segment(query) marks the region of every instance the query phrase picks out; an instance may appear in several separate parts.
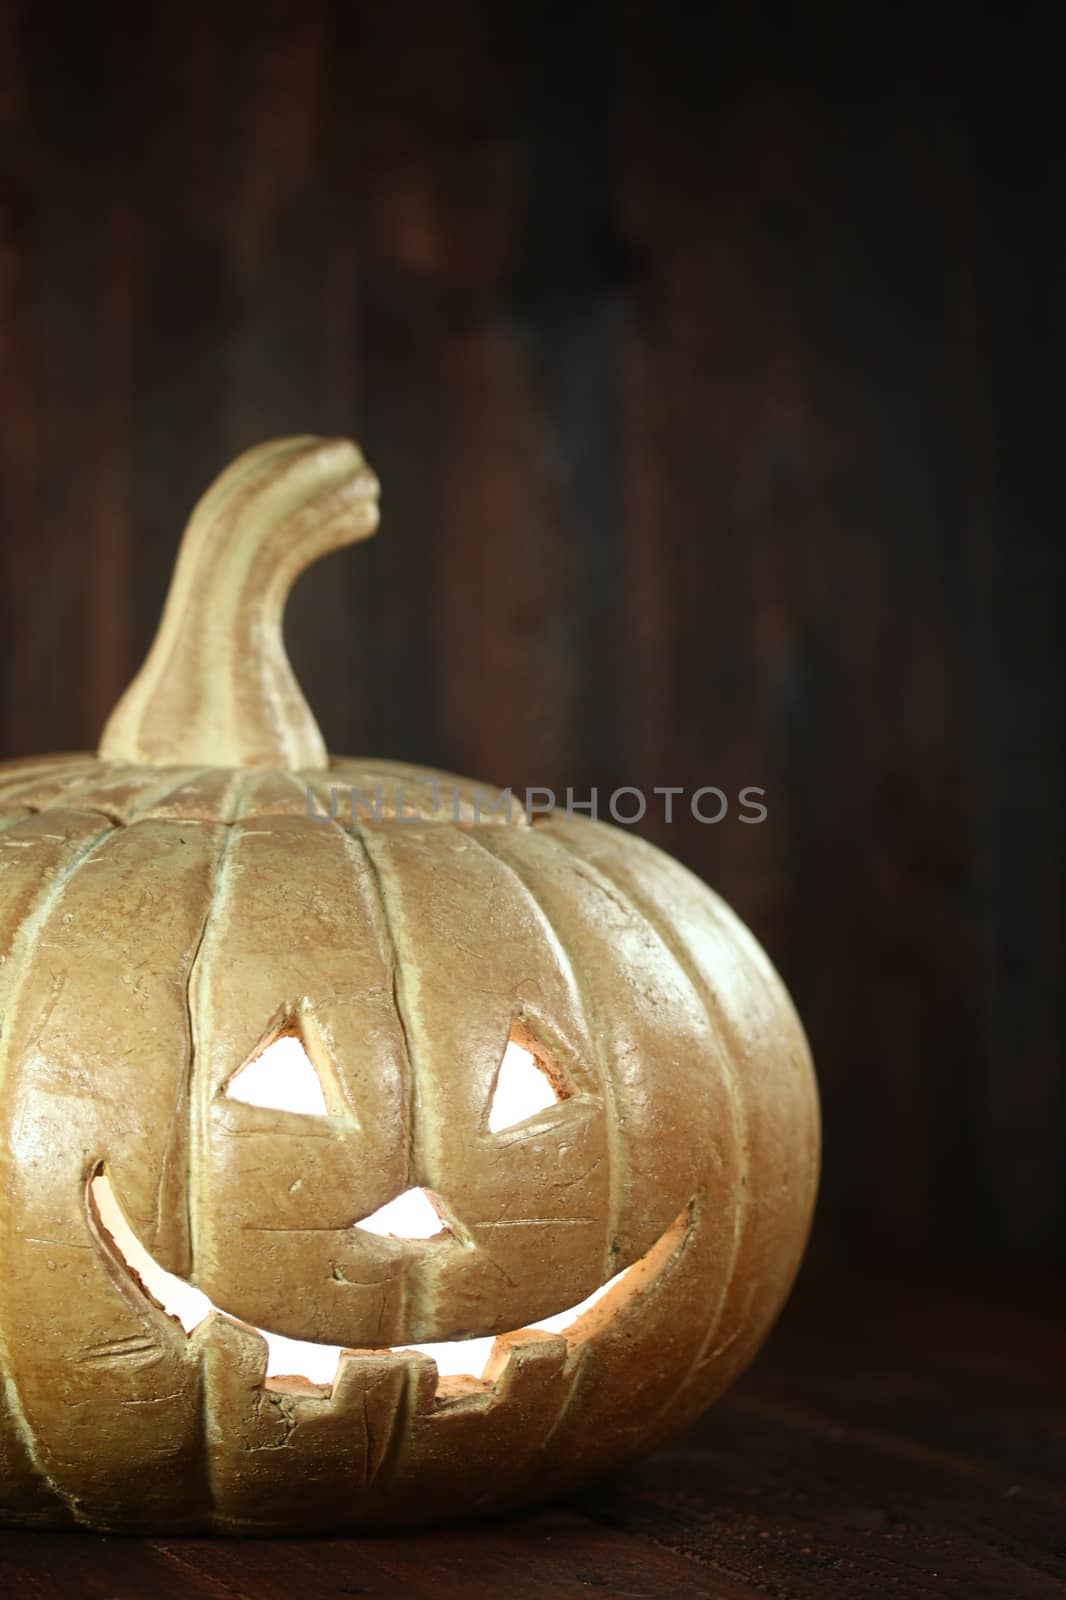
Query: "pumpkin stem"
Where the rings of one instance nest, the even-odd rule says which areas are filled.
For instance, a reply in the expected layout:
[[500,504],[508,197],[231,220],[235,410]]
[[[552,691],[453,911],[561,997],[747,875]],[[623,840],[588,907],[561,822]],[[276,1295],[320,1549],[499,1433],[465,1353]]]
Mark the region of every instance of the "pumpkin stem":
[[322,555],[373,534],[378,522],[377,482],[354,443],[303,436],[268,442],[242,455],[219,477],[196,506],[184,536],[159,629],[146,660],[109,719],[98,750],[103,759],[155,765],[208,765],[321,769],[329,764],[324,742],[285,653],[281,620],[288,593],[301,572]]

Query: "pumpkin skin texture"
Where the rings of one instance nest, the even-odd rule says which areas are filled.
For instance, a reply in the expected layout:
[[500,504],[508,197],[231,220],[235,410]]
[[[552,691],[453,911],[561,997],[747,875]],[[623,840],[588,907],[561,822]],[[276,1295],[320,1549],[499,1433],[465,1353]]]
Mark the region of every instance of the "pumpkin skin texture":
[[[306,1532],[404,1525],[495,1510],[562,1492],[662,1439],[714,1399],[755,1352],[787,1296],[807,1238],[818,1169],[818,1109],[807,1044],[784,987],[752,937],[718,897],[665,854],[620,829],[555,813],[528,821],[485,786],[394,764],[329,759],[283,652],[280,617],[290,584],[310,559],[374,531],[377,486],[354,445],[300,437],[249,451],[208,492],[189,524],[157,642],[105,731],[100,753],[0,766],[0,1242],[0,1510],[8,1522],[146,1532]],[[230,1093],[240,1069],[280,1033],[298,1035],[322,1085],[322,1114],[246,1104]],[[204,1292],[215,1307],[189,1332],[159,1305],[128,1261],[97,1199],[104,1176],[129,1230],[160,1268]],[[493,1132],[488,1114],[508,1040],[517,1040],[547,1072],[555,1102],[516,1126]],[[267,1371],[267,1345],[257,1330],[343,1349],[331,1386]],[[415,1187],[432,1197],[443,1226],[432,1238],[391,1238],[355,1225]],[[417,1344],[497,1335],[483,1378],[443,1377]],[[383,796],[379,814],[331,814],[331,789]],[[610,1279],[615,1285],[563,1333],[529,1327],[591,1297]]]

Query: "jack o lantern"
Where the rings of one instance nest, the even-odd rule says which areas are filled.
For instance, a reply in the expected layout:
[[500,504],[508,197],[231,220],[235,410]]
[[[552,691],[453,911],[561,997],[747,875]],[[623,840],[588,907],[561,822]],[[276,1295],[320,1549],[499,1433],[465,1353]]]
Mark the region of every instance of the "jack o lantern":
[[[224,473],[193,512],[156,643],[106,728],[99,752],[0,767],[0,1249],[0,1506],[7,1521],[134,1531],[282,1532],[394,1525],[493,1510],[562,1491],[662,1438],[712,1400],[755,1351],[788,1293],[806,1238],[817,1173],[817,1106],[807,1047],[784,988],[752,937],[715,895],[667,856],[629,834],[589,820],[506,812],[495,792],[449,777],[445,808],[421,769],[329,758],[284,654],[280,624],[288,588],[311,559],[374,532],[378,485],[351,443],[295,437],[251,450]],[[381,804],[342,815],[330,791],[354,791]]]

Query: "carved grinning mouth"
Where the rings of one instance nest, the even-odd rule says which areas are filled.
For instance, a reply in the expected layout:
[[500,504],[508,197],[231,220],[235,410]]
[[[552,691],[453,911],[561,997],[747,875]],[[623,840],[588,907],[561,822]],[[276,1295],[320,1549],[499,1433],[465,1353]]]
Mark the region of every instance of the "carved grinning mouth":
[[[189,1336],[213,1311],[264,1340],[267,1350],[266,1378],[268,1386],[293,1378],[329,1389],[333,1385],[345,1347],[289,1338],[262,1328],[255,1328],[216,1305],[204,1292],[159,1265],[136,1236],[120,1206],[106,1173],[100,1168],[91,1179],[88,1190],[90,1211],[99,1231],[148,1300],[178,1322]],[[652,1281],[681,1244],[688,1230],[692,1207],[688,1205],[645,1255],[601,1285],[578,1305],[526,1325],[520,1332],[539,1331],[562,1335],[568,1343],[579,1342],[590,1328],[587,1315],[609,1295],[611,1309],[627,1300],[631,1291]],[[397,1359],[414,1350],[432,1359],[439,1379],[488,1385],[496,1339],[511,1340],[515,1335],[503,1334],[460,1340],[389,1347]]]

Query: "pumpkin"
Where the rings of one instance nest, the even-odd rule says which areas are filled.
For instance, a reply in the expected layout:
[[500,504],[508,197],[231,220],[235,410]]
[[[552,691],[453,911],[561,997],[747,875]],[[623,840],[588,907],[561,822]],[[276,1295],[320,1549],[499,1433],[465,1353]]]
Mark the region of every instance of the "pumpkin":
[[[667,1435],[712,1400],[752,1356],[786,1298],[808,1233],[818,1162],[817,1106],[806,1042],[783,986],[757,944],[724,903],[679,865],[637,837],[584,818],[507,812],[497,791],[397,764],[330,759],[283,651],[281,624],[287,590],[309,561],[375,530],[378,485],[354,445],[300,436],[253,449],[223,473],[192,514],[155,644],[106,728],[99,751],[0,767],[0,1243],[0,1507],[9,1522],[133,1531],[297,1532],[406,1524],[492,1510],[564,1491]],[[334,795],[354,791],[368,803],[341,810]]]

